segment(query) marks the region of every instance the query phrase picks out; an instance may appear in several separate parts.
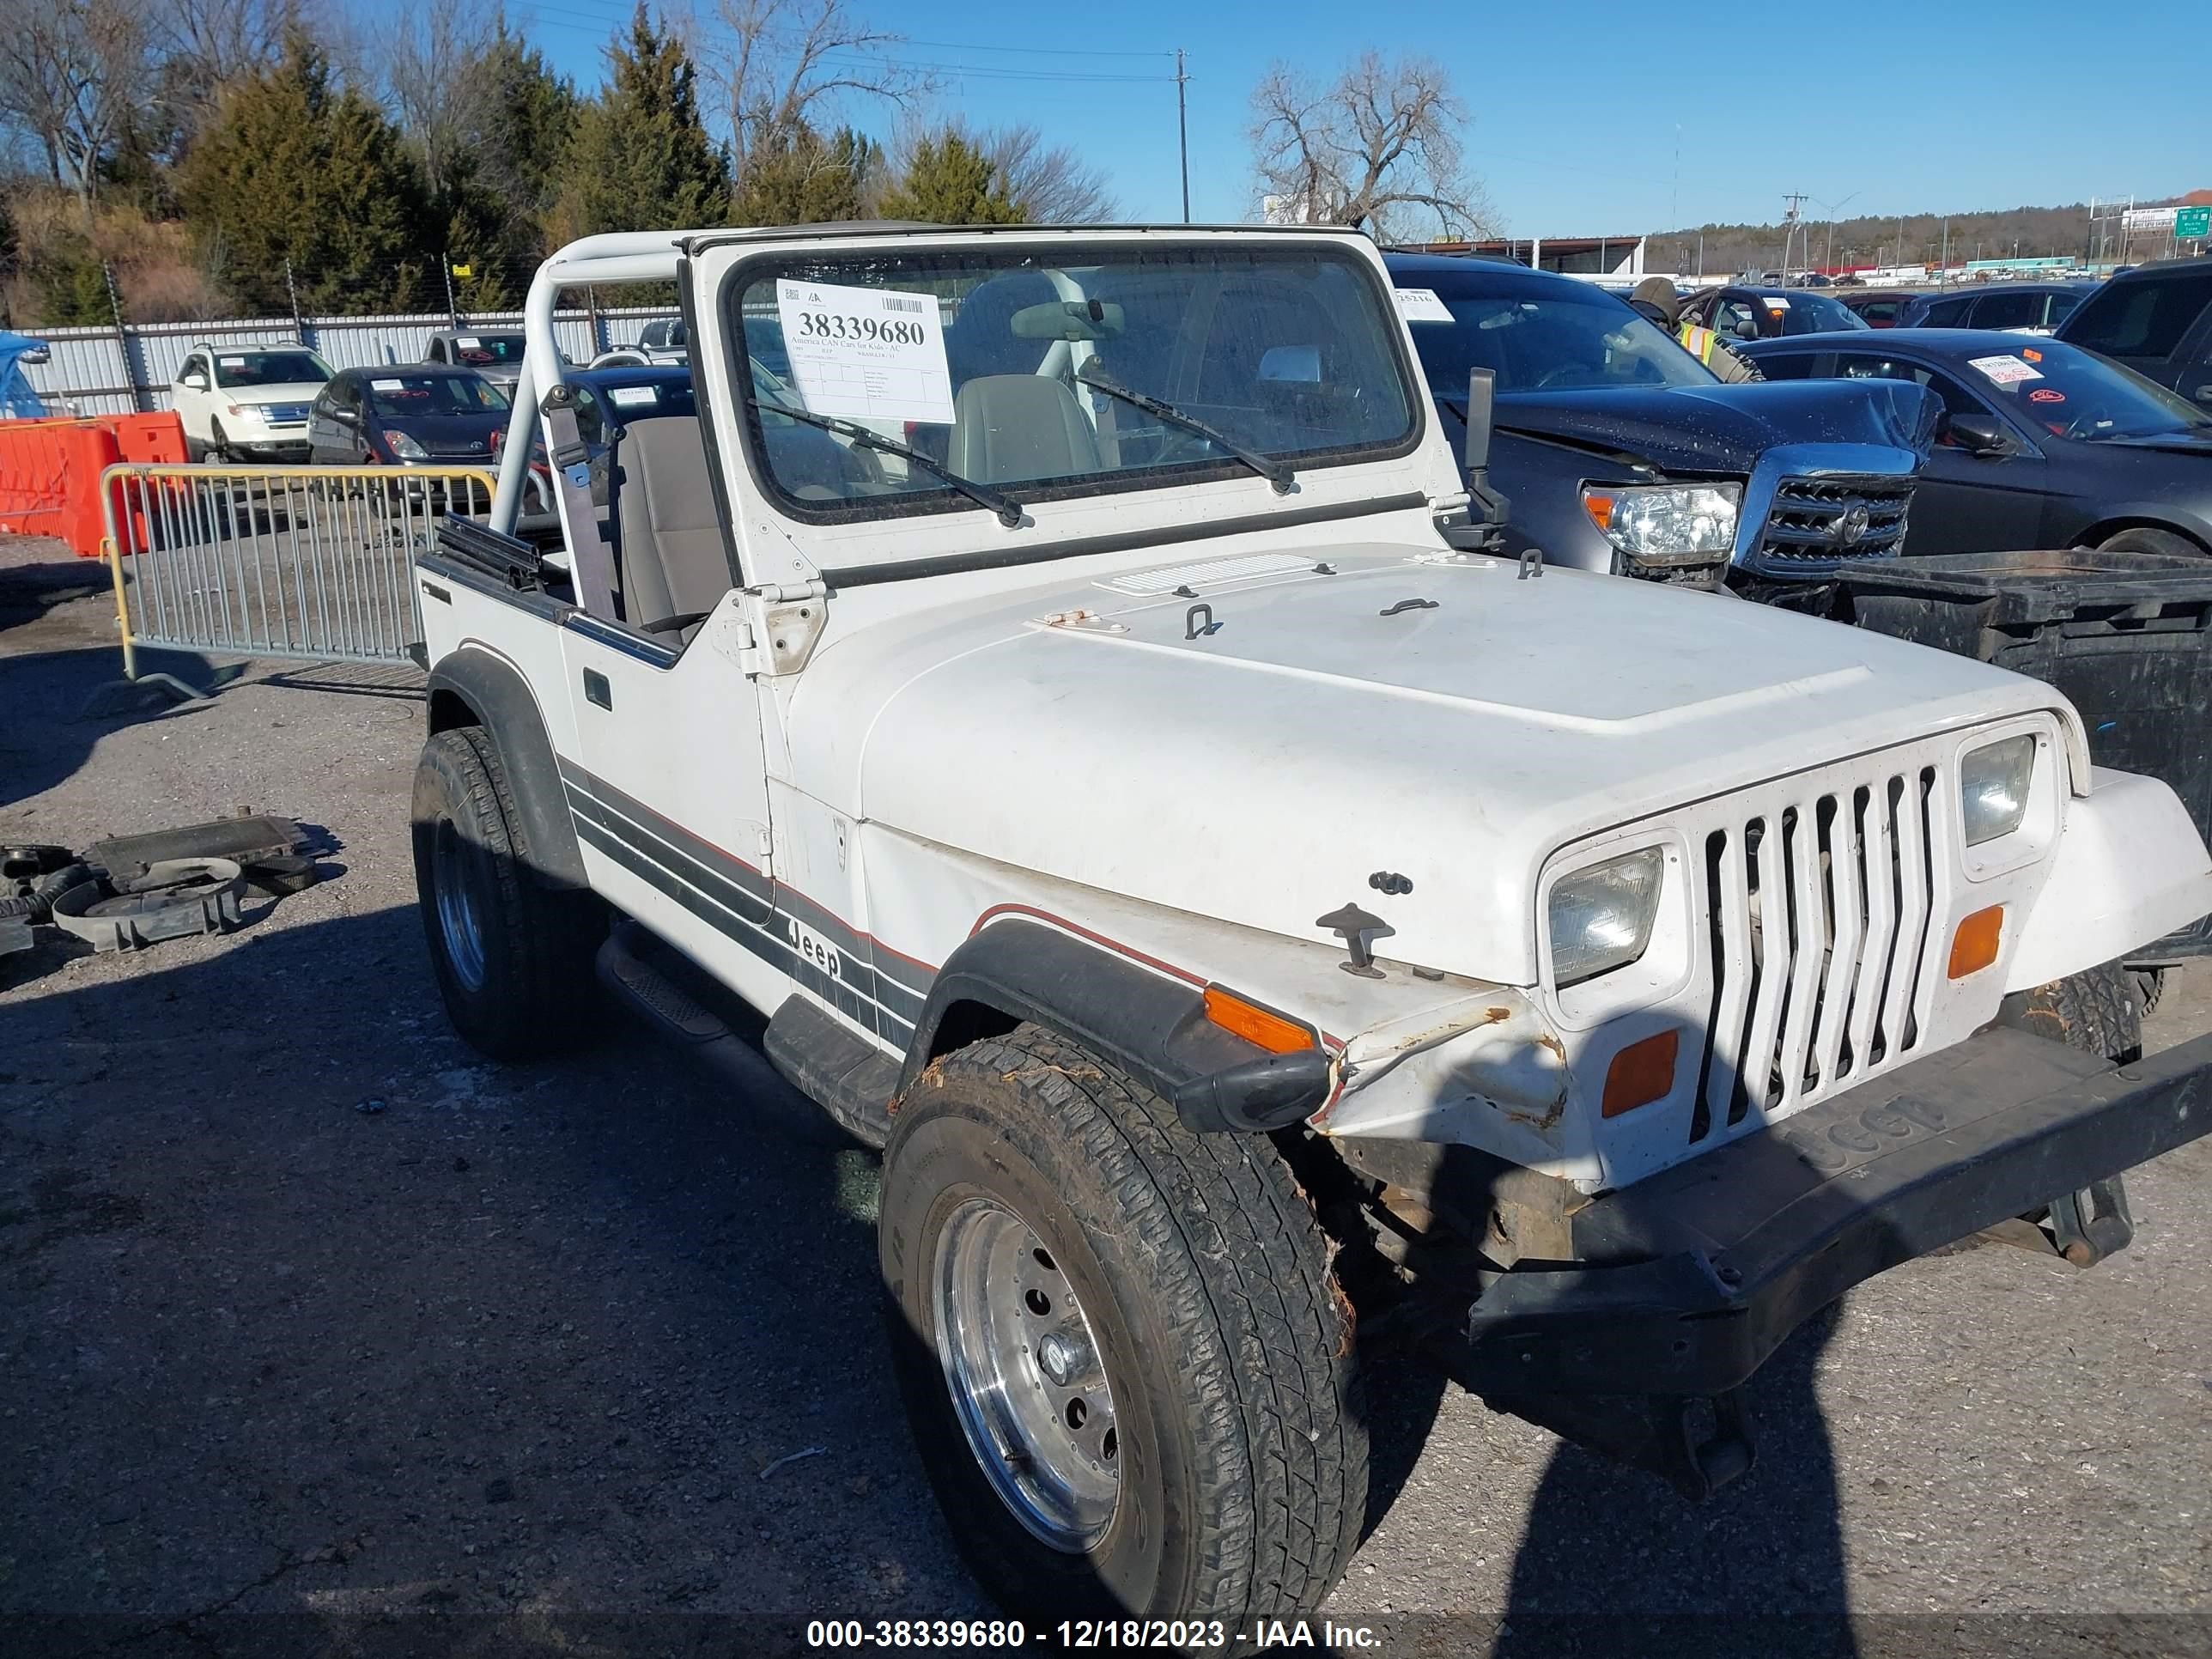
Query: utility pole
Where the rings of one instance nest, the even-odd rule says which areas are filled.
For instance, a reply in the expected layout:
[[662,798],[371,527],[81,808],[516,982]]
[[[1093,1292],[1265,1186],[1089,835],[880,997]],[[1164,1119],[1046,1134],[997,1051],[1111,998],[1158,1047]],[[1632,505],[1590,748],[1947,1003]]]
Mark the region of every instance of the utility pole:
[[1188,224],[1191,222],[1188,172],[1186,88],[1188,78],[1186,71],[1184,50],[1178,47],[1176,53],[1177,67],[1176,79],[1177,88],[1179,154],[1181,164],[1182,222]]
[[101,272],[115,326],[118,353],[123,359],[130,387],[132,412],[144,412],[144,403],[141,388],[143,375],[128,334],[118,291],[112,265],[103,259]]
[[457,330],[460,325],[453,283],[453,269],[449,250],[441,250],[441,266],[450,323]]
[[1942,253],[1939,269],[1939,287],[1947,287],[1948,279],[1948,215],[1942,221]]
[[302,346],[313,346],[307,338],[301,316],[293,264],[288,255],[284,261],[289,301],[295,328],[295,337]]
[[1785,213],[1785,239],[1783,254],[1781,276],[1783,285],[1787,287],[1790,276],[1791,241],[1798,227],[1802,203],[1807,199],[1804,191],[1786,193],[1784,199],[1788,205]]

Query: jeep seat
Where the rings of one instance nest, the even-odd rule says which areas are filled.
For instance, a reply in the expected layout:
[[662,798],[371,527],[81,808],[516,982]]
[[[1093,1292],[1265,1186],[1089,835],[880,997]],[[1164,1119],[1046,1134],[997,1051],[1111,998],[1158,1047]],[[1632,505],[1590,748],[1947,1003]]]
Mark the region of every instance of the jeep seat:
[[699,422],[693,416],[670,416],[638,421],[623,429],[614,449],[619,482],[616,495],[622,606],[626,623],[642,630],[672,617],[711,611],[733,585]]
[[979,483],[1002,483],[1076,476],[1099,471],[1101,461],[1095,432],[1067,386],[1057,379],[1035,374],[1002,374],[971,378],[959,388],[946,464],[953,471]]

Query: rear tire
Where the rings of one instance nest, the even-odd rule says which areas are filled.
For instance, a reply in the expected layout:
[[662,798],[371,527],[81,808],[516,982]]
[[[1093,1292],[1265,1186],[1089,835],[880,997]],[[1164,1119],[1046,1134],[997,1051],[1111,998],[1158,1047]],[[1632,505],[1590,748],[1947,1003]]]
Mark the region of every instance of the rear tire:
[[498,750],[481,727],[460,727],[433,735],[422,751],[414,782],[411,824],[419,905],[428,945],[447,1011],[457,1031],[476,1048],[497,1060],[526,1059],[572,1047],[598,1024],[591,1017],[599,993],[592,957],[605,933],[605,908],[592,894],[554,891],[540,884],[530,869],[520,817]]
[[1368,1448],[1354,1394],[1352,1310],[1331,1274],[1327,1242],[1291,1174],[1264,1137],[1193,1134],[1164,1101],[1080,1047],[1027,1024],[937,1060],[901,1104],[885,1156],[878,1239],[887,1324],[915,1439],[957,1545],[985,1589],[1034,1629],[1079,1616],[1218,1621],[1232,1651],[1257,1620],[1310,1615],[1347,1565],[1364,1511]]
[[2206,550],[2192,539],[2179,532],[2148,526],[2136,526],[2120,531],[2099,544],[2101,550],[2133,551],[2200,558],[2205,556]]

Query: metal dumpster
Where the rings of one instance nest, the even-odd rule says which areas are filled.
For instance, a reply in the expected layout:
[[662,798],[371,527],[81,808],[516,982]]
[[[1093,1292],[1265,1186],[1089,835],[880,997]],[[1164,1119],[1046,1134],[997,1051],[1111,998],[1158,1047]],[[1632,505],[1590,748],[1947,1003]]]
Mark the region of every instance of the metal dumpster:
[[[1908,557],[1875,562],[1838,575],[1831,614],[1834,619],[1978,659],[2044,680],[2060,690],[2081,713],[2096,763],[2158,777],[2174,788],[2209,840],[2212,834],[2212,558],[2081,549]],[[2212,953],[2212,918],[2206,918],[2137,953],[2131,962],[2147,967]]]

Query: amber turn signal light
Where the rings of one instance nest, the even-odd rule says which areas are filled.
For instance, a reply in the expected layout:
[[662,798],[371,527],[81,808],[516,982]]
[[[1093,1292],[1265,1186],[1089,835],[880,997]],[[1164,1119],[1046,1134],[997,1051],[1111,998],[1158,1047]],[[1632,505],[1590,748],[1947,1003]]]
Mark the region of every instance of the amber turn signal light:
[[1209,1021],[1269,1052],[1278,1054],[1294,1053],[1318,1046],[1311,1030],[1217,986],[1208,986],[1204,992],[1204,1010]]
[[1679,1030],[1671,1029],[1629,1045],[1615,1054],[1607,1071],[1601,1099],[1601,1115],[1607,1120],[1666,1097],[1672,1090],[1679,1048]]
[[1960,921],[1954,935],[1948,967],[1948,978],[1959,981],[1993,963],[1998,957],[2004,910],[2001,904],[1972,913]]

